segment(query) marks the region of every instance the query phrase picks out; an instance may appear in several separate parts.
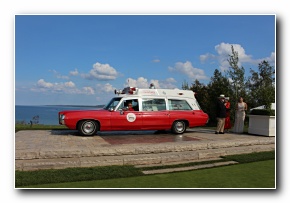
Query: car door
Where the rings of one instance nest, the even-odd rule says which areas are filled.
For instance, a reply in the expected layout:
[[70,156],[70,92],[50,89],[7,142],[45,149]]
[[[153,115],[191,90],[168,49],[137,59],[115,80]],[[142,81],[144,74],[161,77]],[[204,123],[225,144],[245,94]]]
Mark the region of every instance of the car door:
[[[111,129],[114,130],[141,130],[142,128],[142,114],[139,110],[139,103],[137,98],[132,98],[128,99],[122,99],[116,110],[111,112]],[[133,110],[129,110],[125,107],[130,103],[133,105]]]
[[167,109],[166,108],[166,103],[164,98],[143,98],[142,101],[142,112],[143,124],[142,129],[145,130],[163,130],[168,129],[170,128],[169,119],[169,113]]
[[179,120],[186,120],[189,122],[189,126],[196,126],[199,120],[198,117],[198,111],[193,110],[186,100],[182,99],[174,99],[169,98],[168,100],[170,119],[170,120],[171,125],[174,121]]

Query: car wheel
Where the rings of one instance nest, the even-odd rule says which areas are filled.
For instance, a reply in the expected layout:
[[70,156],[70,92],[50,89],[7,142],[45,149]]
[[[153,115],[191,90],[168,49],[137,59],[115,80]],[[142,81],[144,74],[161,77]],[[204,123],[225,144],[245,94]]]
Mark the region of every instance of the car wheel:
[[185,132],[186,128],[186,125],[184,121],[175,121],[172,126],[172,129],[173,133],[177,134],[181,134]]
[[86,136],[91,136],[95,134],[96,134],[97,130],[98,130],[98,126],[97,122],[90,120],[83,120],[85,121],[81,121],[78,126],[78,130],[81,135]]

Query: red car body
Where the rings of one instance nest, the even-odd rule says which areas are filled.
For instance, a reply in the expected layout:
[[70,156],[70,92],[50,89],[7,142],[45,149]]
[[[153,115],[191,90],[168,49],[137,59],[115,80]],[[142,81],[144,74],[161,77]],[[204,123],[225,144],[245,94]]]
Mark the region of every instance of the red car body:
[[[208,122],[208,115],[199,108],[198,104],[193,95],[193,98],[185,99],[186,97],[180,99],[180,96],[176,98],[157,95],[152,95],[152,91],[150,95],[138,94],[125,94],[112,99],[110,103],[103,109],[93,110],[77,110],[63,111],[59,112],[59,123],[65,125],[70,129],[78,130],[81,135],[91,135],[96,134],[97,131],[111,131],[144,130],[171,130],[175,133],[180,134],[184,132],[187,127],[192,128],[192,127],[203,126]],[[130,111],[122,106],[122,102],[126,103],[127,101],[139,103],[137,111]],[[187,109],[178,109],[181,105],[186,106]],[[146,109],[148,106],[154,108],[150,110]]]

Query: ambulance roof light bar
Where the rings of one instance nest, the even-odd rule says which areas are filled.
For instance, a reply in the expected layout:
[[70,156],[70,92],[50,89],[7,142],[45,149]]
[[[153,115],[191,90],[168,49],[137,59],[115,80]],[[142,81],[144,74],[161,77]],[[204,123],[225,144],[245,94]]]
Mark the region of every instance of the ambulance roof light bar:
[[114,93],[119,95],[120,94],[136,94],[138,89],[139,88],[133,87],[127,87],[122,90],[115,90]]
[[123,94],[122,90],[116,90],[115,88],[114,93],[120,95],[118,94]]
[[149,87],[149,89],[155,89],[155,86],[152,82]]

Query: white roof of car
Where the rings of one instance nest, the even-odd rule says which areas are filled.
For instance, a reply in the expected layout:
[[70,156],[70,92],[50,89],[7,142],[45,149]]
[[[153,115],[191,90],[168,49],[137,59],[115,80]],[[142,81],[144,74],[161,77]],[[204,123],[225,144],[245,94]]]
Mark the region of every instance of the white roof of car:
[[141,88],[132,87],[128,87],[118,91],[116,89],[115,94],[119,94],[121,96],[126,96],[130,95],[139,96],[158,96],[177,97],[184,97],[195,98],[194,94],[196,94],[193,91],[189,90],[171,89],[159,89]]

